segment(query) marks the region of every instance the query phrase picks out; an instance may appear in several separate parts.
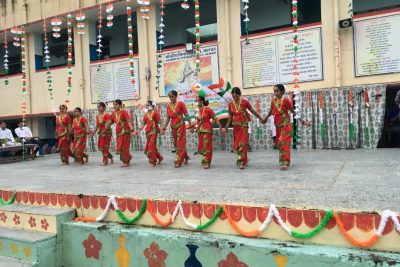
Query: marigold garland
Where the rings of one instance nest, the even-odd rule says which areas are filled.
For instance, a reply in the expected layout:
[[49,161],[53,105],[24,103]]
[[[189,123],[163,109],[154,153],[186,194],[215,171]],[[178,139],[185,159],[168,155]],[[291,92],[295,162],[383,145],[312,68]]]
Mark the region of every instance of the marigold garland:
[[132,21],[132,17],[131,0],[126,0],[126,9],[127,19],[128,37],[128,41],[129,59],[130,69],[131,83],[134,84],[135,84],[135,75],[134,62],[133,43],[133,34]]
[[12,195],[8,201],[4,201],[1,197],[0,200],[0,206],[7,206],[13,204],[16,198],[16,194],[18,194],[14,191]]

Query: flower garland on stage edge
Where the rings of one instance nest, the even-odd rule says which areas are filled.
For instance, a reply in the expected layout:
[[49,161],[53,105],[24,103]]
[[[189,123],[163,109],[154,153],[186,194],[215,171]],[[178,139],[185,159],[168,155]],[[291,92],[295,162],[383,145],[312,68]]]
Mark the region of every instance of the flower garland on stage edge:
[[69,103],[69,96],[71,91],[72,85],[72,56],[73,46],[72,27],[73,29],[72,22],[72,16],[73,15],[69,14],[67,16],[67,35],[68,33],[67,48],[68,53],[67,62],[68,71],[67,86],[67,93],[68,97],[66,101],[66,103]]
[[195,51],[196,61],[195,59],[196,65],[196,69],[197,73],[199,73],[201,69],[200,68],[200,54],[201,56],[200,47],[200,9],[199,4],[200,6],[199,0],[194,0],[195,10]]
[[250,237],[259,237],[266,229],[274,217],[278,224],[292,237],[299,239],[309,239],[313,237],[323,230],[329,221],[329,220],[334,219],[342,235],[353,245],[359,247],[370,247],[374,245],[383,234],[389,219],[393,222],[397,232],[400,233],[400,223],[396,213],[390,210],[384,210],[381,215],[379,226],[375,234],[365,241],[360,241],[351,236],[345,229],[338,212],[331,210],[326,211],[324,216],[319,224],[313,229],[305,233],[301,233],[291,229],[283,220],[280,215],[278,210],[275,205],[270,205],[268,209],[268,214],[260,226],[254,230],[244,230],[239,225],[231,216],[228,205],[219,206],[210,220],[203,224],[198,225],[189,221],[184,212],[182,201],[178,201],[171,216],[164,222],[159,219],[152,207],[154,205],[149,199],[143,199],[141,208],[132,220],[127,218],[119,208],[116,200],[114,196],[110,196],[108,200],[105,208],[99,217],[95,218],[76,217],[75,221],[86,222],[100,222],[104,220],[111,209],[111,205],[114,207],[115,211],[121,220],[128,224],[132,224],[138,221],[147,210],[156,224],[163,228],[168,227],[174,223],[179,212],[185,225],[195,230],[203,230],[213,224],[224,211],[228,221],[232,228],[238,233],[243,236]]
[[133,46],[133,36],[132,21],[132,17],[131,0],[126,0],[126,7],[127,21],[128,35],[128,39],[129,59],[130,69],[131,83],[134,84],[135,84],[135,72],[134,65]]
[[158,43],[158,47],[157,64],[156,86],[156,90],[158,90],[160,86],[161,70],[163,65],[162,52],[164,44],[164,36],[163,34],[165,25],[164,22],[165,10],[165,6],[164,4],[165,0],[160,0],[160,22],[159,26],[160,30],[160,34],[158,38],[159,39]]
[[4,84],[6,87],[9,83],[8,79],[9,67],[8,65],[9,61],[8,43],[7,38],[7,30],[4,30],[4,41],[3,45],[4,51],[4,61],[3,59],[4,73],[5,77]]

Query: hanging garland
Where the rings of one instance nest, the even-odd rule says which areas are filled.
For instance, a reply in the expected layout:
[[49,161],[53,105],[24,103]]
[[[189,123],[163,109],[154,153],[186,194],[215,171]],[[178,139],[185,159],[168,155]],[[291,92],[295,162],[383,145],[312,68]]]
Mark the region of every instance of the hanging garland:
[[113,19],[114,17],[112,13],[113,11],[113,5],[110,1],[110,3],[108,3],[106,7],[107,19],[107,27],[110,28],[113,26]]
[[129,57],[130,69],[131,83],[134,84],[135,84],[135,75],[134,62],[133,43],[133,38],[132,19],[132,10],[130,4],[131,6],[131,0],[126,0],[126,9],[127,17],[128,37],[128,41]]
[[5,77],[4,84],[6,87],[9,83],[8,79],[9,67],[8,62],[9,64],[9,54],[8,47],[7,34],[7,30],[4,30],[4,41],[3,45],[4,51],[4,58],[3,62],[4,68],[4,73]]
[[353,94],[352,90],[350,90],[348,91],[349,107],[349,136],[350,142],[354,142],[354,132],[353,115],[354,102],[353,99]]
[[149,18],[149,10],[150,0],[137,0],[137,2],[140,6],[140,9],[139,9],[141,13],[142,18],[146,20],[150,19]]
[[61,33],[60,35],[61,30],[62,20],[59,18],[53,18],[52,20],[51,18],[51,23],[53,35],[53,37],[57,39],[61,37]]
[[80,36],[81,35],[85,34],[84,27],[85,27],[85,23],[84,22],[86,17],[85,14],[80,11],[79,14],[77,14],[75,18],[77,22],[77,30],[78,28],[77,32]]
[[16,47],[20,47],[21,45],[21,38],[23,34],[23,32],[22,28],[21,28],[16,27],[11,29],[11,33],[14,34],[13,38],[14,42],[13,40],[13,45]]
[[294,57],[293,60],[293,74],[294,90],[298,90],[300,88],[298,82],[299,84],[299,78],[298,59],[298,55],[297,53],[299,48],[298,47],[299,42],[298,37],[298,19],[297,4],[297,0],[292,0],[292,24],[293,44]]
[[101,31],[103,26],[102,25],[102,19],[103,21],[102,12],[102,6],[103,5],[99,4],[98,15],[98,22],[97,29],[98,27],[97,43],[97,47],[96,52],[97,50],[97,57],[99,61],[101,59],[102,51],[102,38]]
[[322,92],[323,91],[319,92],[319,115],[320,131],[320,135],[322,144],[323,144],[325,135],[325,127],[323,117],[324,98],[324,93]]
[[8,201],[4,201],[0,196],[0,206],[6,206],[10,205],[14,203],[16,198],[16,192],[14,191],[12,195]]
[[301,96],[299,91],[297,90],[296,89],[293,93],[294,111],[295,113],[291,116],[294,116],[294,120],[297,122],[293,124],[292,130],[293,128],[293,145],[299,145],[302,143],[298,140],[302,137],[298,135],[298,126],[301,124],[299,123],[300,117],[300,110],[301,110],[300,106]]
[[370,102],[368,92],[366,89],[364,92],[365,110],[365,141],[369,148],[370,142],[370,138],[369,121],[369,116]]
[[[378,239],[382,236],[390,218],[393,223],[396,231],[400,233],[400,223],[396,213],[390,210],[384,210],[381,215],[379,226],[375,234],[369,239],[365,241],[359,241],[354,238],[346,231],[338,213],[330,209],[326,211],[324,216],[316,227],[308,232],[302,233],[291,229],[283,220],[278,210],[275,205],[270,205],[268,209],[268,214],[260,226],[254,230],[243,230],[233,218],[227,205],[219,206],[208,222],[198,225],[190,222],[184,213],[182,201],[178,201],[171,216],[164,222],[159,219],[153,209],[154,204],[149,200],[143,199],[141,208],[133,219],[128,219],[119,208],[116,200],[114,196],[110,196],[108,200],[105,208],[101,214],[96,218],[88,217],[78,217],[74,221],[91,222],[100,222],[104,220],[110,211],[112,206],[121,220],[126,223],[131,224],[137,222],[147,210],[155,222],[155,223],[164,228],[168,227],[175,221],[179,212],[185,225],[193,229],[201,231],[213,224],[223,212],[224,212],[229,223],[234,230],[242,236],[251,237],[256,237],[261,235],[267,228],[274,217],[278,224],[291,236],[298,239],[308,239],[312,238],[322,231],[330,220],[334,219],[342,235],[352,244],[358,247],[370,247],[375,244]],[[14,201],[10,199],[8,202],[12,203]],[[15,192],[11,198],[15,197]],[[0,206],[2,202],[0,198]]]
[[[68,56],[67,59],[68,73],[67,84],[68,88],[67,91],[67,95],[69,96],[71,91],[72,85],[72,58],[73,44],[72,27],[73,29],[72,22],[72,18],[71,14],[68,14],[67,17],[67,32],[68,36],[67,45]],[[69,101],[67,98],[66,102],[68,103]]]
[[246,45],[250,44],[249,37],[249,31],[248,24],[250,20],[248,16],[248,10],[250,1],[248,0],[242,0],[244,6],[243,8],[245,16],[245,19],[244,17],[243,21],[245,25],[245,31],[246,35],[245,42]]
[[195,6],[195,36],[196,42],[195,47],[195,51],[196,61],[195,59],[196,65],[196,72],[199,73],[201,69],[200,68],[200,54],[201,56],[200,49],[200,15],[199,4],[199,0],[194,0]]
[[162,52],[164,44],[164,36],[163,34],[165,25],[164,22],[165,10],[164,12],[165,6],[164,4],[165,0],[160,0],[160,21],[159,28],[160,34],[158,38],[158,46],[157,65],[156,86],[156,90],[158,90],[160,86],[161,70],[161,69],[163,65],[162,56]]
[[349,17],[353,18],[353,2],[354,1],[350,0],[348,7],[348,12],[347,13],[351,16]]
[[183,0],[182,4],[181,2],[181,7],[186,10],[188,10],[190,7],[188,3],[188,0]]
[[54,100],[52,84],[52,77],[51,72],[49,66],[50,60],[48,43],[47,28],[46,20],[44,18],[43,21],[43,29],[42,27],[43,33],[44,50],[43,54],[45,55],[45,63],[47,70],[46,74],[47,76],[48,91],[50,96],[52,107],[54,104]]
[[27,89],[26,72],[26,60],[25,33],[24,28],[21,28],[20,32],[21,34],[20,38],[21,56],[21,67],[22,77],[21,75],[22,83],[22,101],[21,105],[22,117],[23,122],[25,120],[27,105],[25,98],[27,93]]
[[[260,120],[257,120],[256,125],[256,139],[259,140],[260,140],[261,133]],[[256,100],[256,106],[255,104],[256,111],[259,115],[260,113],[260,101],[258,97]]]

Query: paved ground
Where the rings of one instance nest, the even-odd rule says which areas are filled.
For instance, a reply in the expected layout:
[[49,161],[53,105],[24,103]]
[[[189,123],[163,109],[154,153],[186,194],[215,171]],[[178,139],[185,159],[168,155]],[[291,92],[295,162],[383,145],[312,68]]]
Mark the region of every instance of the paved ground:
[[158,167],[149,169],[145,155],[141,152],[135,152],[132,166],[128,169],[120,168],[119,163],[105,167],[98,166],[101,156],[97,153],[90,154],[90,164],[83,166],[60,166],[58,155],[47,156],[31,161],[0,165],[0,189],[109,195],[113,194],[123,196],[189,200],[193,201],[241,203],[267,205],[272,204],[289,207],[326,208],[330,207],[346,210],[369,211],[380,211],[384,209],[400,210],[400,149],[380,149],[376,150],[335,151],[327,150],[302,150],[293,152],[292,165],[288,171],[283,172],[278,169],[277,151],[266,151],[249,153],[250,165],[244,172],[236,168],[234,154],[226,152],[215,152],[212,168],[204,171],[200,166],[200,156],[193,156],[188,166],[177,169],[173,168],[173,154],[166,151],[162,152],[167,159]]

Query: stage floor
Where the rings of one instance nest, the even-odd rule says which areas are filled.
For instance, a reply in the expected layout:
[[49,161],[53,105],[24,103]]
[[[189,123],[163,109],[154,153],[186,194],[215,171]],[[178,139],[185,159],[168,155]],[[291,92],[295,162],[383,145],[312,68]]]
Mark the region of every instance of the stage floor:
[[143,152],[133,152],[133,166],[121,169],[118,158],[115,164],[104,167],[99,166],[101,158],[99,153],[90,153],[89,165],[81,166],[60,166],[59,154],[50,155],[31,161],[0,165],[0,190],[8,190],[97,195],[110,195],[157,199],[196,201],[215,203],[227,202],[263,206],[273,204],[282,207],[332,209],[355,211],[381,211],[385,209],[400,211],[400,149],[372,149],[370,150],[339,151],[325,150],[306,150],[292,151],[292,165],[288,171],[280,171],[278,165],[278,151],[273,150],[249,153],[249,167],[244,172],[235,167],[236,155],[228,152],[215,152],[211,170],[203,170],[200,165],[200,156],[193,156],[188,165],[178,169],[173,168],[173,154],[169,151],[162,151],[165,159],[161,165],[155,168],[148,167],[147,159]]

